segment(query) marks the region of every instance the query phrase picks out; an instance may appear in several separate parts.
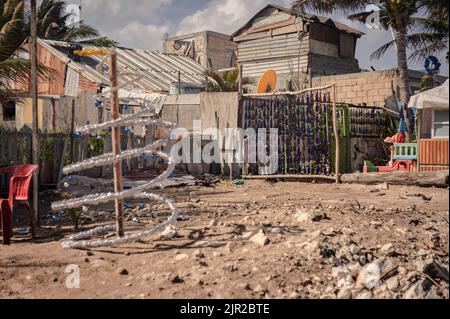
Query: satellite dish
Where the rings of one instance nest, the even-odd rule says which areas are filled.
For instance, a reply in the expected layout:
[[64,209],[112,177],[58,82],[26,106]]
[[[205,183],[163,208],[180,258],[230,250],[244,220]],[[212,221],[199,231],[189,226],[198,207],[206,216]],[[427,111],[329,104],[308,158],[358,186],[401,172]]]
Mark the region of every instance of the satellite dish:
[[271,93],[275,92],[277,77],[276,73],[274,70],[270,69],[271,70],[268,70],[263,74],[259,80],[257,88],[257,92],[260,93]]

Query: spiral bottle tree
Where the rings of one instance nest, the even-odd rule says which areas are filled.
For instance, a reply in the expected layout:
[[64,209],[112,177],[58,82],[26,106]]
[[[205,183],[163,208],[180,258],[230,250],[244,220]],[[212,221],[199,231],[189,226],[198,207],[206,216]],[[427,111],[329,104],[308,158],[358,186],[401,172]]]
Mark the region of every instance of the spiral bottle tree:
[[[119,104],[118,91],[122,87],[136,81],[136,78],[119,86],[117,80],[117,53],[113,48],[104,60],[110,57],[110,69],[111,87],[108,93],[110,94],[112,120],[103,123],[85,126],[78,129],[76,135],[89,134],[104,130],[111,129],[113,142],[113,152],[94,157],[68,166],[63,169],[63,173],[67,175],[90,168],[110,165],[114,165],[114,192],[110,192],[91,194],[78,198],[69,199],[53,203],[52,210],[60,210],[102,204],[115,201],[116,224],[102,226],[70,236],[61,243],[64,248],[79,248],[115,246],[149,236],[161,230],[177,219],[177,210],[174,202],[165,196],[147,191],[151,188],[161,186],[161,183],[171,175],[175,167],[175,163],[170,155],[159,150],[168,144],[170,133],[175,127],[174,123],[157,119],[143,117],[154,110],[155,106],[163,102],[165,96],[158,94],[152,95],[148,98],[138,98],[142,107],[140,111],[130,115],[120,115],[118,110]],[[133,198],[156,200],[167,204],[171,212],[169,217],[163,222],[152,228],[137,232],[125,234],[122,215],[123,200]],[[131,189],[123,190],[121,183],[121,162],[125,160],[155,154],[168,162],[166,170],[154,179]],[[167,136],[143,147],[120,151],[120,128],[138,125],[148,125],[154,123],[167,129]],[[80,55],[105,55],[104,50],[92,51],[83,51],[75,52]],[[106,239],[98,237],[115,230],[118,236],[114,238]],[[105,100],[106,94],[102,93],[97,96],[98,101]],[[137,74],[137,78],[142,77]]]

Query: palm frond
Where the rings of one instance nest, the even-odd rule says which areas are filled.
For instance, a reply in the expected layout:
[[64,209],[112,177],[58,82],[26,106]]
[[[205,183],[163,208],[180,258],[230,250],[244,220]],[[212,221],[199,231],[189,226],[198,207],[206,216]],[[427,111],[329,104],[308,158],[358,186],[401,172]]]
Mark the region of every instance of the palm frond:
[[340,12],[344,14],[350,14],[356,12],[364,11],[367,6],[373,2],[366,0],[325,0],[297,0],[292,3],[291,9],[294,13],[298,13],[313,12],[324,13],[329,14],[335,12]]
[[391,41],[385,44],[372,53],[370,57],[372,59],[370,60],[379,59],[387,52],[388,48],[389,49],[395,45],[396,41],[394,40]]

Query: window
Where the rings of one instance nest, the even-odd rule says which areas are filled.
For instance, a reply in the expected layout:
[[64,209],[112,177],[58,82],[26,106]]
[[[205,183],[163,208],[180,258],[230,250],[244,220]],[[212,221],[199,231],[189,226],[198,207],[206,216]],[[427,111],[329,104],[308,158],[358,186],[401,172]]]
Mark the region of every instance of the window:
[[15,102],[6,102],[2,104],[2,107],[3,121],[15,121],[16,113],[16,106]]
[[433,120],[432,133],[432,137],[449,137],[449,111],[447,110],[434,110],[433,113],[432,122]]

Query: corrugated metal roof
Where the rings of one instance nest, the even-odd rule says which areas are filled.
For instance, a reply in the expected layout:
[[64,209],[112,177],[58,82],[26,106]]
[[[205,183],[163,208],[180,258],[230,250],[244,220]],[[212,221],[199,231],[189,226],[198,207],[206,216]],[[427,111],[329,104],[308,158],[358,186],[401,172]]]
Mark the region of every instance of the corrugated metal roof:
[[[201,85],[205,78],[204,74],[206,70],[199,64],[193,60],[187,57],[166,54],[155,51],[142,50],[122,48],[117,48],[119,76],[119,84],[124,83],[134,79],[138,73],[144,77],[132,83],[132,86],[149,92],[169,92],[171,83],[178,81],[178,71],[180,71],[181,82]],[[98,56],[80,57],[80,61],[75,62],[68,57],[69,50],[72,43],[57,41],[39,39],[39,43],[44,46],[72,68],[90,80],[101,85],[109,86],[108,71],[108,64],[103,64],[103,75],[98,66],[103,57]],[[101,49],[100,47],[84,44],[76,44],[82,46],[84,50],[92,50]]]

